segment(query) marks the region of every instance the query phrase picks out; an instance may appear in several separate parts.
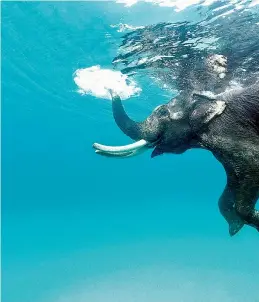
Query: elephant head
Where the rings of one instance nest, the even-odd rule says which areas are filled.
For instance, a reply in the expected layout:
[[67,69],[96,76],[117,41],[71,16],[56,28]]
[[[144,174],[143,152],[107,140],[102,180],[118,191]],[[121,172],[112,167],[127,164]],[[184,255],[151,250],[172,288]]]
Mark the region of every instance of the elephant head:
[[112,106],[114,118],[119,128],[128,136],[137,142],[129,145],[115,147],[103,145],[96,143],[93,146],[98,154],[106,156],[121,157],[128,157],[136,155],[150,148],[154,149],[152,153],[151,158],[166,153],[173,153],[178,154],[183,152],[190,148],[202,147],[196,139],[197,133],[206,127],[212,119],[221,114],[225,108],[225,102],[217,100],[215,98],[202,95],[198,93],[193,93],[188,96],[178,96],[166,104],[156,107],[149,117],[145,120],[141,122],[134,121],[129,117],[125,111],[120,98],[118,95],[112,95]]

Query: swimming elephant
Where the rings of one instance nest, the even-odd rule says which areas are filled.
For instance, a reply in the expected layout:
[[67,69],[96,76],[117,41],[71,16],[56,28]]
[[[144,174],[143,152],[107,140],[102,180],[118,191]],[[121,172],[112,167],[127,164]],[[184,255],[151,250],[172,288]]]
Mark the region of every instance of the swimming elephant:
[[119,128],[128,136],[137,142],[126,146],[112,147],[95,143],[93,146],[97,153],[104,156],[127,157],[135,155],[152,147],[152,158],[165,153],[174,153],[179,154],[191,148],[201,148],[209,150],[222,164],[227,174],[227,183],[224,191],[219,200],[219,210],[229,225],[229,232],[232,237],[246,224],[252,226],[259,231],[259,211],[255,207],[259,194],[259,82],[245,88],[236,88],[217,95],[195,92],[187,94],[181,94],[166,104],[158,106],[144,122],[135,122],[126,114],[119,95],[112,95],[112,106],[114,118]]

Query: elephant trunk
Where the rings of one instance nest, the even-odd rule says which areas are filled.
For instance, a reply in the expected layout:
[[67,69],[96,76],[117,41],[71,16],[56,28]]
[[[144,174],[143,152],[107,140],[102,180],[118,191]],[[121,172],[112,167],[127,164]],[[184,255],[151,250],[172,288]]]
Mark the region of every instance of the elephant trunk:
[[136,122],[129,118],[125,111],[119,96],[113,96],[111,91],[112,99],[112,103],[113,115],[116,122],[118,126],[125,134],[137,142],[131,144],[123,146],[109,146],[96,143],[93,144],[93,149],[94,147],[96,153],[108,157],[113,157],[122,158],[131,157],[139,154],[145,151],[154,144],[158,140],[159,134],[159,121],[153,116],[149,117],[143,122]]
[[158,120],[154,119],[147,118],[144,122],[135,122],[129,117],[125,111],[121,101],[120,97],[116,95],[117,96],[112,96],[112,103],[113,115],[116,123],[121,130],[128,136],[134,140],[145,140],[150,143],[154,142],[158,139],[159,133]]

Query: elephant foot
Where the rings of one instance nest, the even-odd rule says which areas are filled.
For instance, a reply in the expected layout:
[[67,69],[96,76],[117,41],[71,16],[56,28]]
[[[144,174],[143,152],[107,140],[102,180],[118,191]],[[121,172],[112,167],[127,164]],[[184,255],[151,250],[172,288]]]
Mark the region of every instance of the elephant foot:
[[242,220],[236,220],[238,221],[234,221],[229,224],[229,233],[231,237],[232,237],[238,233],[242,228],[244,226],[244,222],[240,221]]

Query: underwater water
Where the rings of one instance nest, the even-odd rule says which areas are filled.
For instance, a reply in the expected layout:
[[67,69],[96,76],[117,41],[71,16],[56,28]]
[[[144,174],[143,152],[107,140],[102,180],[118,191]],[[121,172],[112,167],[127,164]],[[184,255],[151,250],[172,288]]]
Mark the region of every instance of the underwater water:
[[[158,105],[170,100],[178,88],[174,81],[180,68],[186,76],[179,85],[184,85],[189,71],[200,67],[199,58],[209,52],[224,53],[230,58],[229,74],[235,81],[250,81],[250,75],[258,73],[259,47],[259,11],[255,1],[221,1],[187,6],[185,1],[150,1],[138,3],[132,0],[124,3],[108,2],[2,2],[2,9],[2,254],[2,302],[158,302],[196,302],[259,302],[259,239],[256,230],[246,226],[234,237],[229,237],[227,224],[219,212],[217,203],[226,183],[226,177],[223,167],[207,150],[191,150],[181,155],[168,154],[151,159],[149,151],[136,157],[125,159],[104,158],[95,154],[91,144],[98,142],[110,145],[122,145],[132,142],[118,128],[113,119],[108,88],[116,89],[123,99],[127,111],[135,119],[143,119]],[[174,33],[170,30],[174,25],[177,29]]]

